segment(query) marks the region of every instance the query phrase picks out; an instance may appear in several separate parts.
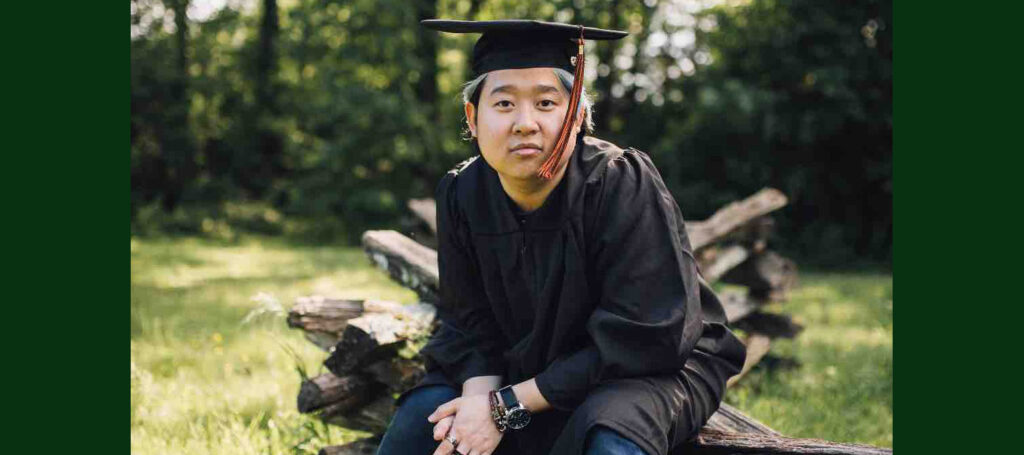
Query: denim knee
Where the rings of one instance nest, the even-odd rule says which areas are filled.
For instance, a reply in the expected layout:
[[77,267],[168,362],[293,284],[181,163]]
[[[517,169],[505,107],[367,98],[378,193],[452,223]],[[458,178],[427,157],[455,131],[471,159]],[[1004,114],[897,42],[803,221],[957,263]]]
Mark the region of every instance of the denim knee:
[[377,455],[396,455],[431,454],[438,444],[433,438],[433,425],[425,419],[440,405],[457,397],[457,392],[454,388],[444,385],[434,385],[425,387],[411,392],[403,399],[396,411],[381,442]]
[[647,455],[645,451],[635,443],[609,427],[602,425],[596,425],[588,431],[585,447],[584,455]]

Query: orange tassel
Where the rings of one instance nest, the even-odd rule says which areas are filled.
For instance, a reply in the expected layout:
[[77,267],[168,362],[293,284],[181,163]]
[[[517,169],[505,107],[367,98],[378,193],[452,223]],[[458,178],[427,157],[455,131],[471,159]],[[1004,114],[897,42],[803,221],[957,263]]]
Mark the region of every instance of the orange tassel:
[[585,54],[584,53],[584,40],[583,33],[584,27],[580,25],[580,37],[578,41],[578,52],[575,63],[574,82],[567,113],[551,156],[542,165],[538,173],[541,178],[550,179],[554,176],[556,168],[560,162],[563,154],[568,146],[569,137],[577,118],[577,112],[582,92]]

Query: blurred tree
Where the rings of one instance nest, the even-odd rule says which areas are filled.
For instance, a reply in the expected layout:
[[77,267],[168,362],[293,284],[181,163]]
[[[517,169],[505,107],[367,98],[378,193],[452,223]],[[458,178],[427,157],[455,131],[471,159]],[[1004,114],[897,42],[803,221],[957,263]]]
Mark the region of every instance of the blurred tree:
[[443,17],[483,20],[513,17],[572,22],[631,31],[623,41],[589,46],[587,79],[593,82],[598,136],[651,153],[688,218],[702,218],[721,205],[770,184],[786,191],[794,204],[780,215],[782,242],[794,254],[845,263],[856,258],[888,259],[891,254],[891,102],[892,18],[890,1],[825,2],[805,0],[696,1],[616,0],[307,0],[250,2],[229,0],[218,11],[186,0],[132,0],[131,24],[131,168],[133,221],[139,207],[219,206],[223,201],[267,201],[290,217],[339,220],[352,241],[365,228],[395,225],[407,198],[429,196],[442,173],[474,152],[458,133],[464,129],[459,88],[472,74],[467,61],[474,37],[439,34],[417,26],[422,18]]

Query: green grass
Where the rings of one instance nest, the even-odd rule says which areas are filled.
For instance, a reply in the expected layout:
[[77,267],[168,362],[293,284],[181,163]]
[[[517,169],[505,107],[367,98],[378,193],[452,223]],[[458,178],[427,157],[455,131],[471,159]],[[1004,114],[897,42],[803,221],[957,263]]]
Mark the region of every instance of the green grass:
[[265,237],[228,244],[190,238],[163,239],[131,239],[131,438],[132,454],[254,454],[314,453],[325,445],[346,442],[367,434],[322,425],[318,420],[297,413],[295,401],[300,379],[297,367],[316,375],[326,354],[303,339],[299,332],[288,328],[282,318],[269,315],[241,324],[248,312],[262,305],[251,298],[260,294],[275,299],[286,308],[300,295],[318,294],[356,298],[383,298],[407,302],[415,300],[415,294],[391,283],[383,273],[369,267],[365,255],[355,248],[293,246]]
[[763,362],[726,393],[726,401],[788,436],[829,439],[834,441],[864,443],[888,447],[893,447],[893,321],[892,276],[887,274],[857,273],[828,274],[803,272],[800,277],[800,284],[788,302],[772,304],[767,309],[789,314],[806,329],[793,340],[774,340],[770,355],[796,360],[799,367],[786,367],[784,362],[775,362],[776,368],[769,367],[773,362]]
[[[289,307],[297,296],[313,294],[353,298],[382,298],[411,303],[416,297],[373,268],[359,248],[300,246],[269,237],[242,237],[234,242],[162,237],[131,239],[131,452],[138,454],[295,454],[314,453],[323,446],[354,440],[367,434],[324,425],[294,409],[301,369],[316,375],[326,354],[303,339],[299,332],[287,328],[282,318],[267,313],[244,324],[243,319],[256,308]],[[808,328],[794,341],[780,341],[772,346],[772,354],[797,359],[800,368],[756,368],[725,396],[727,401],[787,435],[892,446],[892,276],[865,273],[825,274],[804,273],[791,301],[771,307],[793,315]]]

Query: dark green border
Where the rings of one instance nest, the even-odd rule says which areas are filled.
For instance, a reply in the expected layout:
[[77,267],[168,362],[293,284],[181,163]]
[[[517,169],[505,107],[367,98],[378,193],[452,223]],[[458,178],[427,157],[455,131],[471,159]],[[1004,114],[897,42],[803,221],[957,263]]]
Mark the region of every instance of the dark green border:
[[128,152],[124,147],[129,106],[123,101],[124,81],[128,79],[123,4],[103,2],[5,2],[2,15],[4,106],[2,161],[6,264],[4,288],[16,291],[6,300],[5,349],[5,392],[13,398],[4,409],[9,422],[5,452],[108,453],[129,448],[115,422],[123,419],[125,394],[123,339],[124,307],[128,298],[128,281],[123,275],[128,240],[123,237],[129,212]]
[[895,438],[900,441],[900,453],[1014,453],[1017,443],[1002,442],[1018,438],[1020,417],[1018,405],[1021,380],[1014,368],[1020,364],[1020,283],[1024,282],[1019,259],[1019,219],[1024,169],[1017,158],[1024,150],[1020,136],[1024,128],[1024,115],[1020,114],[1022,76],[1020,71],[1021,15],[1019,2],[963,3],[929,2],[896,2],[894,14],[894,199],[894,310],[901,326],[894,336],[894,350],[900,357],[899,368],[894,370]]

